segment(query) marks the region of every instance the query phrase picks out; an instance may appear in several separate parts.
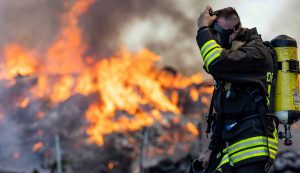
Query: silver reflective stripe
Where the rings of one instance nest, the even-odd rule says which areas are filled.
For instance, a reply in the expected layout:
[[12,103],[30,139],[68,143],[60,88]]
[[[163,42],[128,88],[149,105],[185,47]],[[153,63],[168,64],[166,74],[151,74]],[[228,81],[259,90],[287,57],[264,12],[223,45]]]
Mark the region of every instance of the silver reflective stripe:
[[220,49],[216,50],[212,50],[214,51],[216,51],[209,56],[210,57],[205,57],[205,64],[207,64],[211,58],[212,58],[219,53],[223,51]]
[[205,48],[201,51],[201,55],[204,56],[204,55],[208,49],[212,47],[213,45],[217,45],[217,43],[215,42],[213,42],[205,46]]
[[225,164],[226,164],[230,162],[228,156],[228,154],[225,154],[220,162],[220,163],[217,167],[217,169],[224,165]]
[[278,149],[278,143],[276,143],[272,141],[268,140],[268,144],[270,144],[276,146],[275,150],[276,149]]
[[239,158],[250,155],[255,154],[262,153],[266,153],[267,155],[267,150],[262,149],[260,150],[251,151],[241,154],[240,154],[236,156],[231,158],[233,161],[237,160]]
[[206,42],[205,43],[200,49],[200,53],[203,52],[203,48],[204,50],[207,46],[208,45],[211,43],[216,43],[216,41],[214,40],[210,40]]
[[[278,149],[277,145],[278,144],[271,141],[267,141],[267,139],[254,139],[256,140],[252,140],[247,142],[241,143],[232,147],[229,146],[228,153],[231,154],[237,150],[238,152],[238,150],[246,148],[256,146],[254,145],[250,145],[252,144],[262,143],[266,146],[268,142],[269,146],[270,147],[271,147],[270,144],[274,146],[273,148],[277,150]],[[259,145],[261,144],[257,144]]]
[[[229,158],[235,163],[241,161],[245,159],[246,159],[247,155],[250,159],[251,158],[259,156],[268,156],[268,152],[267,149],[253,149],[251,152],[251,150],[247,152],[243,152],[242,154],[237,154],[236,156],[232,157]],[[271,158],[275,158],[275,156],[276,154],[271,151],[269,153]]]

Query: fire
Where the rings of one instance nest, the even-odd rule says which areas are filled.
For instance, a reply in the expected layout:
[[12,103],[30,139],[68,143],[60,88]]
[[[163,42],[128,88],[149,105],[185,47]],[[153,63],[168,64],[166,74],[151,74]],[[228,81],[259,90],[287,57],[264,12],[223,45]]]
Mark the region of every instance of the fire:
[[52,93],[50,97],[51,100],[56,101],[63,101],[70,97],[71,94],[72,96],[72,87],[74,86],[74,82],[75,82],[73,78],[69,75],[65,75],[60,78],[54,86]]
[[178,117],[174,117],[172,120],[173,123],[175,124],[179,124],[180,122],[180,118]]
[[197,101],[199,97],[199,93],[196,88],[192,87],[192,89],[190,91],[190,95],[193,101]]
[[161,72],[159,72],[158,80],[162,85],[163,86],[167,88],[185,88],[190,85],[193,84],[198,84],[204,81],[203,76],[201,73],[199,73],[193,74],[193,75],[187,78],[180,75],[174,74],[175,73],[170,73],[163,71]]
[[84,69],[84,65],[82,57],[86,49],[85,45],[82,41],[81,31],[78,27],[78,17],[85,13],[90,6],[95,0],[80,0],[75,2],[67,13],[63,14],[62,23],[64,27],[54,43],[48,50],[46,55],[47,59],[46,73],[51,72],[57,74],[65,74],[80,73]]
[[38,142],[34,144],[32,148],[32,151],[35,152],[40,151],[43,147],[44,146],[43,142]]
[[209,105],[210,100],[206,97],[202,97],[201,100],[202,103],[206,105]]
[[107,165],[107,168],[111,170],[112,169],[116,166],[115,165],[113,162],[109,162]]
[[194,136],[198,136],[199,134],[199,132],[197,128],[193,123],[189,122],[186,124],[186,126],[189,132],[191,132]]
[[171,102],[174,104],[178,103],[179,97],[178,93],[174,91],[173,93],[172,91],[171,98]]
[[6,79],[10,79],[16,76],[25,76],[34,74],[38,69],[38,62],[32,52],[27,50],[23,47],[17,44],[10,44],[5,46],[3,51],[4,53],[4,58],[2,62],[0,62],[0,68],[1,66],[0,74],[0,78]]
[[[97,73],[97,90],[99,93],[100,102],[91,105],[86,115],[87,119],[90,121],[91,125],[87,132],[91,137],[89,140],[101,145],[103,144],[103,136],[110,133],[141,129],[144,126],[152,125],[154,121],[160,121],[160,112],[172,112],[178,114],[180,113],[180,109],[176,106],[177,102],[167,97],[164,92],[164,84],[157,80],[157,75],[161,74],[159,70],[155,69],[155,63],[159,60],[158,56],[146,49],[144,49],[137,53],[132,54],[122,51],[116,55],[119,55],[116,57],[112,57],[101,61],[96,65]],[[170,78],[170,80],[182,81],[188,85],[189,83],[187,79],[179,75],[174,78]],[[114,116],[117,111],[125,111],[130,115],[125,115],[116,119]],[[142,110],[142,106],[146,104],[153,108],[154,112],[146,112]],[[184,85],[176,85],[181,87]]]
[[19,106],[23,108],[27,107],[29,103],[30,99],[29,101],[29,98],[24,98],[19,102]]
[[[0,79],[5,79],[16,80],[15,76],[33,76],[37,78],[36,84],[31,87],[29,93],[30,97],[22,99],[19,104],[24,109],[32,100],[45,99],[53,106],[65,101],[75,94],[81,94],[85,96],[94,95],[97,97],[89,106],[85,114],[85,118],[90,123],[86,130],[88,136],[88,141],[100,145],[104,144],[104,136],[115,132],[119,133],[130,131],[138,130],[146,126],[150,126],[155,122],[162,122],[162,117],[164,112],[171,112],[175,114],[181,114],[181,110],[177,105],[179,100],[179,96],[175,89],[185,88],[193,84],[198,84],[203,82],[203,76],[199,73],[195,74],[190,77],[186,77],[176,73],[171,73],[165,70],[158,69],[155,65],[160,59],[158,55],[147,49],[143,49],[135,53],[129,52],[125,49],[119,49],[112,57],[85,57],[85,53],[87,49],[86,44],[83,42],[81,30],[78,26],[80,16],[85,13],[95,0],[79,0],[71,4],[68,11],[62,15],[62,29],[56,38],[54,42],[45,52],[37,54],[30,50],[17,44],[9,44],[4,47],[4,58],[0,65],[1,69],[0,74]],[[204,92],[212,92],[208,90],[200,90],[193,88],[190,94],[194,100],[198,100],[199,93]],[[196,135],[199,133],[196,128],[192,123],[188,123],[187,127],[192,134]],[[43,142],[38,142],[32,146],[32,151],[40,151],[43,147]],[[36,119],[42,119],[46,114],[41,110],[36,113]],[[173,121],[179,124],[180,118],[176,118]],[[167,89],[172,89],[170,93],[166,93]],[[203,97],[201,101],[208,102]]]

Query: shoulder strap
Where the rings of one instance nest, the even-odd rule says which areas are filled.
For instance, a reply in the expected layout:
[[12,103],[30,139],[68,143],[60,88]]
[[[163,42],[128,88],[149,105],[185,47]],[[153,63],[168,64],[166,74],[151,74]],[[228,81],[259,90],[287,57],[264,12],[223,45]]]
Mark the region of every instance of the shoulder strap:
[[214,89],[211,100],[209,111],[209,113],[206,117],[207,124],[206,135],[207,133],[207,137],[208,139],[208,135],[211,131],[211,128],[214,117],[213,119],[213,102],[215,93],[215,89]]
[[269,111],[265,102],[265,100],[261,94],[258,88],[254,86],[249,86],[248,88],[247,86],[247,91],[250,97],[254,102],[257,105],[259,114],[264,114],[270,112],[270,109]]
[[214,116],[213,108],[214,106],[214,102],[217,102],[216,106],[220,107],[217,109],[222,109],[220,108],[221,90],[224,84],[224,81],[214,81],[214,88],[211,101],[209,110],[209,114],[206,116],[207,126],[206,132],[207,136],[208,139],[208,135],[211,131],[212,122],[213,122],[215,117]]
[[274,113],[275,109],[275,93],[277,77],[278,66],[276,53],[273,47],[270,43],[271,42],[265,41],[263,42],[266,47],[267,47],[272,56],[273,64],[273,71],[272,80],[270,96],[270,102],[269,109],[270,113]]

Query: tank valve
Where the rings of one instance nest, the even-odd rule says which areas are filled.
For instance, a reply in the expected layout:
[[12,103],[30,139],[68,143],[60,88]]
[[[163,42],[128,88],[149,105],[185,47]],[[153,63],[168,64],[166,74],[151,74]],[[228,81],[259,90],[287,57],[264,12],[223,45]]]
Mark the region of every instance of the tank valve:
[[281,139],[285,138],[285,140],[284,144],[288,146],[292,145],[293,143],[291,139],[292,139],[292,137],[290,129],[290,125],[284,125],[284,127],[285,128],[284,132],[280,131],[278,134],[278,138]]

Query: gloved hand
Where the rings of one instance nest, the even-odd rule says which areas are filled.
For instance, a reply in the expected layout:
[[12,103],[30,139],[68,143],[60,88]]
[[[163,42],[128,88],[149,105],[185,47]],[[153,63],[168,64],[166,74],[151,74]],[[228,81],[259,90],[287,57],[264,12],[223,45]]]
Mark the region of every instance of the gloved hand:
[[208,164],[211,152],[211,150],[209,150],[205,152],[200,154],[200,156],[191,163],[191,165],[189,173],[203,173]]
[[204,168],[208,166],[209,161],[212,150],[207,150],[207,151],[200,154],[198,160],[202,163],[202,167],[204,167]]
[[204,26],[210,26],[213,22],[213,21],[217,19],[217,16],[216,15],[212,15],[211,17],[210,12],[211,10],[212,12],[212,8],[209,6],[207,6],[205,10],[203,11],[205,12],[202,12],[198,19],[198,28],[200,28]]

